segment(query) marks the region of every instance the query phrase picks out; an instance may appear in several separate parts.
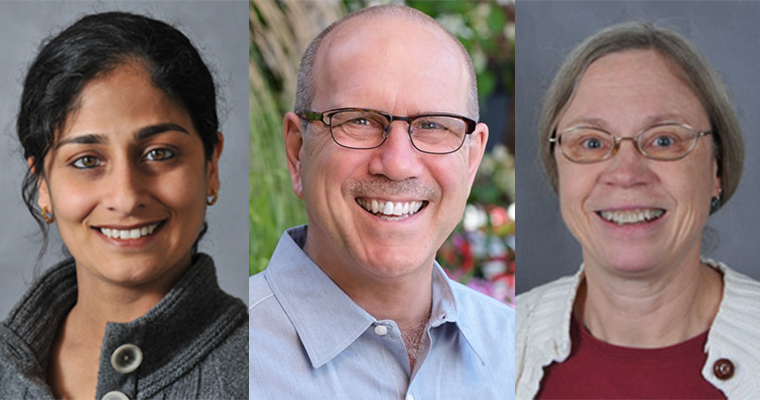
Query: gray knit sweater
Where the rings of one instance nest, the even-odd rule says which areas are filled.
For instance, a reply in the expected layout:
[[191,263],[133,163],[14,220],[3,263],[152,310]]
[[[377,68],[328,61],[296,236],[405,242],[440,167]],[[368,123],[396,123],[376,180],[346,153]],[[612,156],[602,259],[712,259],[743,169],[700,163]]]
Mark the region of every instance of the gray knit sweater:
[[[217,399],[246,398],[248,388],[248,326],[247,309],[242,301],[227,294],[219,288],[212,259],[206,254],[197,254],[191,267],[163,299],[143,316],[129,323],[108,323],[101,349],[96,398],[101,400],[107,393],[119,392],[131,399]],[[77,300],[77,287],[74,261],[70,259],[52,268],[37,280],[0,326],[0,399],[53,399],[52,393],[46,382],[46,372],[52,345],[57,329]],[[127,353],[126,365],[112,364],[112,355],[124,344],[136,345],[142,355],[142,361],[135,363],[135,352]],[[133,372],[125,371],[137,365]]]

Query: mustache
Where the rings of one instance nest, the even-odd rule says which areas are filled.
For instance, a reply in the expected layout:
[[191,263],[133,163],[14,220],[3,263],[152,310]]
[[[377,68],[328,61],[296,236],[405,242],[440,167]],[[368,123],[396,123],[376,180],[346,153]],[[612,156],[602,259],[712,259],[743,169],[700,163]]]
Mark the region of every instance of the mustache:
[[396,181],[383,177],[376,177],[357,181],[350,182],[347,187],[350,193],[356,197],[364,196],[371,197],[380,197],[387,195],[399,196],[404,195],[416,199],[437,199],[440,195],[440,190],[438,187],[429,185],[415,179],[409,179],[401,181]]

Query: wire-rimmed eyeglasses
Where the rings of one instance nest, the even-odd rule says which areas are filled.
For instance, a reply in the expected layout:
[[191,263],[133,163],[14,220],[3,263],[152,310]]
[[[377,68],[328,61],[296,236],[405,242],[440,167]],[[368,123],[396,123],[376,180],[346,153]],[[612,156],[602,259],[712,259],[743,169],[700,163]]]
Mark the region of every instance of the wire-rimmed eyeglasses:
[[695,148],[699,138],[712,133],[710,130],[704,131],[699,131],[686,124],[676,123],[662,123],[647,128],[633,136],[627,137],[617,137],[599,128],[583,125],[575,126],[557,133],[553,137],[549,138],[549,142],[557,144],[565,158],[576,163],[593,163],[602,161],[614,156],[623,140],[631,140],[642,155],[650,159],[662,161],[674,161],[686,157]]
[[404,117],[396,116],[383,112],[369,109],[355,108],[340,108],[323,112],[305,111],[296,114],[303,119],[309,121],[320,121],[329,127],[334,142],[343,147],[353,149],[373,149],[382,145],[390,134],[390,126],[393,121],[406,121],[409,125],[408,133],[414,147],[423,153],[438,154],[447,154],[455,152],[461,148],[466,136],[474,132],[477,122],[464,116],[447,113],[430,113]]

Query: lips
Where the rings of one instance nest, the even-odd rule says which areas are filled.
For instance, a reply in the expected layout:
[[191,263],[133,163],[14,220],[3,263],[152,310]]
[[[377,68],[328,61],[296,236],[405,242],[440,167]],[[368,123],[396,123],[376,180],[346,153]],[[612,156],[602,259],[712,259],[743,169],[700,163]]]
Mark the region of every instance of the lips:
[[427,201],[420,200],[406,201],[395,201],[371,198],[357,198],[356,200],[357,204],[370,213],[380,217],[389,218],[399,218],[404,219],[416,214],[427,204]]
[[596,212],[600,217],[609,222],[615,223],[619,226],[650,223],[662,217],[667,212],[663,209],[659,208],[641,208],[639,209],[615,210],[602,210]]
[[121,240],[138,239],[153,234],[156,229],[164,222],[161,222],[127,229],[109,228],[101,227],[96,229],[108,238]]

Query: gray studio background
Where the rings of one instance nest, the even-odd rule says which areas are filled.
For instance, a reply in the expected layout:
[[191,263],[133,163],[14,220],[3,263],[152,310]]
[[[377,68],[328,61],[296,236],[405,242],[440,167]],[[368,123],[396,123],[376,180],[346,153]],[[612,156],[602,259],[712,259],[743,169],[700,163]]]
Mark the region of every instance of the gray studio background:
[[517,201],[521,222],[518,239],[520,246],[516,291],[522,293],[536,286],[577,271],[581,261],[580,246],[565,227],[560,214],[558,200],[541,170],[537,146],[537,124],[540,102],[562,60],[575,45],[601,28],[623,21],[643,20],[676,30],[695,44],[710,61],[727,86],[735,105],[745,140],[746,156],[744,171],[738,190],[726,206],[708,219],[709,240],[703,244],[703,255],[726,262],[730,267],[760,280],[760,234],[760,211],[757,206],[760,199],[760,156],[760,54],[760,2],[687,2],[683,1],[673,2],[556,2],[519,0],[516,5],[520,20],[516,54],[516,168],[518,186]]
[[[22,201],[21,184],[25,166],[20,147],[15,135],[15,121],[25,73],[43,39],[58,32],[86,14],[116,10],[141,13],[174,25],[192,40],[215,75],[223,100],[220,109],[221,129],[225,136],[225,144],[220,163],[221,185],[218,202],[207,210],[208,232],[200,244],[200,250],[214,256],[221,288],[247,302],[248,230],[248,70],[248,5],[245,1],[225,2],[93,2],[76,1],[72,2],[0,2],[0,131],[0,261],[0,320],[4,319],[34,278],[34,265],[41,242],[39,230]],[[53,227],[49,247],[42,264],[43,270],[62,259],[61,240]]]

